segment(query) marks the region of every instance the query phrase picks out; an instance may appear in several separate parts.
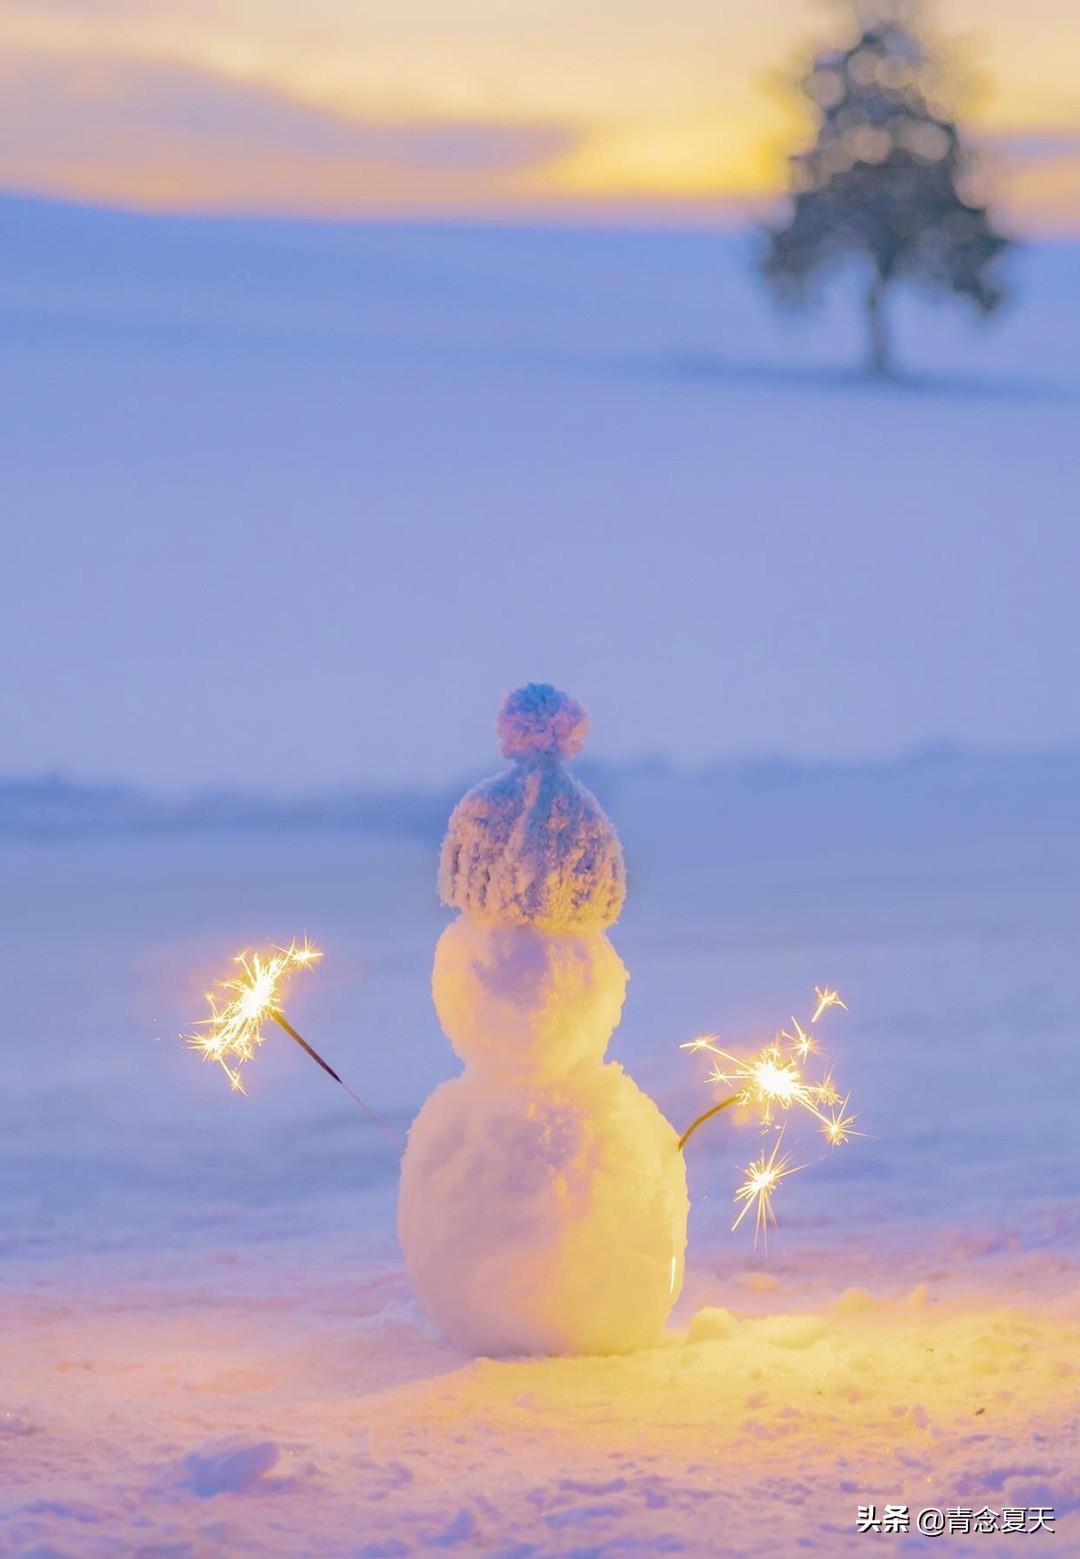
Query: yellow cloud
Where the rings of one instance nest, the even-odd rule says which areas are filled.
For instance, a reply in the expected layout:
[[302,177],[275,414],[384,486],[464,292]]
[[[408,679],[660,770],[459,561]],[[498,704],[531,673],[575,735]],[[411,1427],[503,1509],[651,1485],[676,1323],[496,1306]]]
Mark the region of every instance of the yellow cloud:
[[777,173],[766,141],[760,138],[749,149],[731,138],[730,127],[717,117],[688,123],[645,123],[599,127],[581,139],[556,161],[539,171],[544,186],[564,192],[599,197],[607,195],[646,195],[660,198],[749,194],[757,194],[773,185]]

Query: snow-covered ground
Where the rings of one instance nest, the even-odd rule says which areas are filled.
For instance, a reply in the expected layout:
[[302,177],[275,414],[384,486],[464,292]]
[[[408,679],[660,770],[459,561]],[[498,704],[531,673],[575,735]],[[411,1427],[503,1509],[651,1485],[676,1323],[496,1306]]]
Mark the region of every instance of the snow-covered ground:
[[[858,328],[843,300],[794,336],[753,292],[744,239],[703,234],[511,233],[152,221],[11,203],[0,289],[8,402],[0,502],[18,521],[5,551],[3,771],[52,762],[163,786],[224,777],[270,799],[215,795],[192,806],[42,783],[0,788],[0,1054],[0,1552],[19,1556],[396,1558],[444,1551],[521,1559],[858,1552],[857,1506],[1056,1507],[1058,1534],[878,1537],[903,1552],[1080,1554],[1080,1161],[1075,1120],[1080,1086],[1080,766],[1076,750],[1077,250],[1047,247],[1021,256],[1017,309],[976,344],[961,319],[909,299],[897,313],[911,378],[874,388],[850,371]],[[385,1140],[284,1036],[264,1047],[242,1099],[178,1042],[231,951],[307,930],[327,958],[293,987],[290,1015],[398,1133],[454,1061],[430,1007],[437,845],[460,771],[486,772],[495,698],[524,674],[560,680],[593,706],[591,758],[767,752],[890,754],[936,734],[1002,751],[995,757],[931,748],[894,763],[727,763],[702,773],[624,760],[588,772],[626,844],[631,893],[612,938],[632,973],[625,1015],[610,1050],[681,1126],[711,1099],[702,1063],[677,1046],[704,1029],[750,1047],[830,981],[849,1002],[823,1033],[866,1134],[784,1183],[767,1253],[731,1224],[733,1186],[760,1139],[725,1115],[690,1144],[691,1241],[685,1290],[663,1346],[626,1359],[496,1361],[467,1359],[436,1338],[409,1295],[394,1237],[396,1158]],[[432,793],[316,794],[349,777],[426,776]]]
[[[435,1023],[426,983],[442,917],[432,888],[437,831],[267,831],[43,839],[5,844],[5,1087],[0,1107],[2,1551],[23,1555],[404,1555],[445,1550],[496,1555],[846,1553],[859,1505],[1056,1507],[1059,1553],[1080,1543],[1078,1097],[1080,858],[1076,760],[979,760],[943,755],[875,769],[762,767],[689,781],[657,767],[600,776],[627,848],[632,892],[614,938],[632,973],[626,1015],[610,1049],[681,1123],[709,1100],[701,1065],[676,1045],[706,1027],[749,1046],[806,1003],[814,982],[835,981],[851,1006],[824,1031],[867,1134],[784,1184],[767,1253],[729,1228],[736,1169],[758,1151],[752,1126],[719,1122],[691,1145],[692,1230],[686,1289],[664,1346],[628,1359],[511,1362],[467,1359],[436,1339],[409,1295],[394,1238],[395,1157],[385,1140],[284,1037],[263,1048],[242,1099],[176,1040],[226,953],[249,939],[307,929],[327,950],[323,967],[294,986],[291,1015],[397,1129],[454,1060]],[[903,1549],[966,1553],[1048,1538],[910,1537]]]
[[593,756],[888,755],[940,738],[991,747],[1080,745],[1074,678],[1080,472],[1080,247],[1036,245],[1014,256],[1015,304],[982,331],[961,310],[899,295],[893,323],[905,379],[875,387],[862,376],[862,320],[846,287],[803,322],[776,313],[754,279],[749,234],[420,229],[157,219],[1,202],[0,365],[8,386],[0,511],[11,516],[0,652],[20,661],[20,688],[5,708],[3,769],[56,767],[168,786],[229,781],[264,789],[447,776],[484,761],[482,733],[504,688],[535,677],[572,689],[594,712]]

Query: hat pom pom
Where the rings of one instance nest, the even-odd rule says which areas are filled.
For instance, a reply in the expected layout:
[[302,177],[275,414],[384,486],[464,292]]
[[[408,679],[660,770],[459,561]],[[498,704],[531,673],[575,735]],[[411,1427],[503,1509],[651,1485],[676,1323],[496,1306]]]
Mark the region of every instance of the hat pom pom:
[[588,726],[588,716],[583,706],[570,696],[548,684],[529,683],[507,694],[497,715],[496,726],[502,755],[519,760],[539,756],[568,757],[578,752],[583,745]]

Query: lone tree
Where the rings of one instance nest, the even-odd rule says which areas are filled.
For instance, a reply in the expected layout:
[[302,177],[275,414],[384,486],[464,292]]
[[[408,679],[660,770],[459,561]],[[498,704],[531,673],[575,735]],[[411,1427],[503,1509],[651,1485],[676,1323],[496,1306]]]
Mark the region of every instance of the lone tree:
[[816,141],[791,159],[791,208],[786,222],[769,230],[762,272],[782,298],[804,303],[812,277],[850,255],[865,260],[869,271],[865,295],[870,365],[877,374],[889,371],[890,353],[884,306],[889,287],[906,276],[970,300],[982,316],[992,314],[1005,295],[992,270],[1009,243],[994,227],[986,207],[975,202],[969,187],[971,162],[955,123],[938,103],[936,73],[904,0],[853,0],[857,39],[848,46],[818,54],[802,84],[819,121]]

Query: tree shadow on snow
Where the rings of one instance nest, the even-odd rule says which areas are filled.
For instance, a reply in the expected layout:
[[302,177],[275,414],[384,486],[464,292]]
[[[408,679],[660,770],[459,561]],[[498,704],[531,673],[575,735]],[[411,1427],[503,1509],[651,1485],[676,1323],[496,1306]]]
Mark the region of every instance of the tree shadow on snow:
[[1067,404],[1077,399],[1077,388],[1063,383],[1022,376],[995,376],[958,373],[949,370],[916,372],[902,369],[882,376],[857,365],[800,363],[783,364],[730,359],[708,354],[676,353],[653,361],[652,369],[665,377],[719,386],[740,384],[768,389],[871,394],[879,397],[930,396],[1011,403]]

